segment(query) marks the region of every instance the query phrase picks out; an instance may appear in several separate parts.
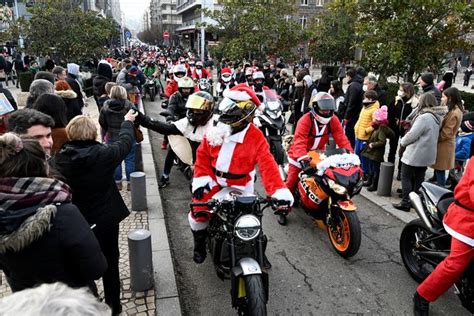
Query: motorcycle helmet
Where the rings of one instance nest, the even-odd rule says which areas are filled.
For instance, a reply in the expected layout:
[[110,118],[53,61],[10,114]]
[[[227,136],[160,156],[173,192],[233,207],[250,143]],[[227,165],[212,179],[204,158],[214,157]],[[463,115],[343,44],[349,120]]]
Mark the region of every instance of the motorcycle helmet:
[[173,67],[173,76],[176,81],[178,81],[178,79],[183,78],[186,74],[186,69],[184,65],[182,64],[178,64]]
[[212,116],[215,103],[213,96],[207,92],[203,91],[199,91],[189,96],[185,106],[187,110],[186,116],[191,125],[196,126],[202,126],[206,124]]
[[247,69],[246,67],[245,73],[246,81],[250,83],[251,81],[252,83],[252,76],[253,72],[252,68],[248,67]]
[[196,62],[196,68],[198,69],[202,69],[203,67],[203,63],[201,61],[197,61],[199,62]]
[[256,90],[261,91],[262,91],[263,87],[263,83],[265,78],[263,72],[259,71],[255,71],[257,72],[253,72],[252,79],[253,77],[253,80]]
[[187,77],[183,77],[179,79],[178,80],[178,90],[183,97],[185,98],[192,94],[194,91],[194,82],[191,78]]
[[221,71],[221,79],[226,83],[230,82],[232,78],[232,70],[229,68],[223,68]]
[[325,92],[319,92],[311,98],[310,102],[310,106],[311,112],[317,121],[323,124],[328,124],[333,116],[335,109],[335,101],[333,97],[329,93]]
[[240,84],[230,89],[224,91],[223,95],[224,97],[218,107],[219,115],[219,121],[232,127],[233,133],[243,130],[249,123],[253,121],[254,115],[257,108],[261,103],[254,91],[251,88],[244,84]]

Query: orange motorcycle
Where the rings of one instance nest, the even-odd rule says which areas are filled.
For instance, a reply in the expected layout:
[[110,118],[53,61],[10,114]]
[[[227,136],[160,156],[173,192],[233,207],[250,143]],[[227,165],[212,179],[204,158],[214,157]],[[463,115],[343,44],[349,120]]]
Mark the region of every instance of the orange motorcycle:
[[336,252],[344,258],[352,257],[358,252],[361,242],[361,226],[356,212],[357,208],[351,198],[360,192],[362,187],[362,172],[359,158],[356,154],[347,153],[342,149],[337,149],[331,153],[321,154],[314,151],[308,153],[311,158],[310,167],[302,171],[299,176],[298,193],[301,207],[313,218],[315,224],[327,231],[331,243]]

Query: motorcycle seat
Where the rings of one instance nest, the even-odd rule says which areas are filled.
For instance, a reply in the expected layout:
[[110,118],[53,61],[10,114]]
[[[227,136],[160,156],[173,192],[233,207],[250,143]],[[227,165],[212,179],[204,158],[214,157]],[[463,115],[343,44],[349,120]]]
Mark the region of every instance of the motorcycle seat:
[[443,187],[441,187],[435,184],[427,182],[423,182],[422,184],[422,188],[426,193],[432,202],[436,205],[443,199],[447,198],[448,197],[453,197],[453,192]]
[[442,221],[444,216],[446,213],[449,207],[455,200],[453,196],[449,196],[449,195],[445,197],[443,197],[441,198],[437,205],[438,215],[440,221]]

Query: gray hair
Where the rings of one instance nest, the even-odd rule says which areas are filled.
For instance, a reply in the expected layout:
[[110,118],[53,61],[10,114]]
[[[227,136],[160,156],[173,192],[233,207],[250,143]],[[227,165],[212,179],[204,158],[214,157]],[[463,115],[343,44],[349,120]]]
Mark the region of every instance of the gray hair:
[[29,316],[37,315],[42,316],[60,316],[64,315],[75,316],[107,316],[111,315],[111,311],[107,305],[98,301],[86,288],[78,289],[73,289],[61,283],[54,283],[52,284],[44,284],[36,288],[28,289],[15,293],[0,300],[0,315],[9,316],[14,316],[18,315]]
[[54,94],[55,90],[54,89],[54,84],[53,84],[49,81],[45,79],[37,79],[32,82],[29,90],[30,96],[33,100],[36,100],[40,95],[47,94]]
[[366,79],[370,82],[374,84],[377,84],[378,82],[378,80],[376,76],[374,75],[370,75],[366,76]]

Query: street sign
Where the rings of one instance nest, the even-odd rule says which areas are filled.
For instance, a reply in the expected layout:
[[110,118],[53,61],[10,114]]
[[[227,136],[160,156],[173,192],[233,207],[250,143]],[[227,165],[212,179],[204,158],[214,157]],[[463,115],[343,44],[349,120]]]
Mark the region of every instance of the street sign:
[[129,39],[133,36],[132,35],[130,31],[126,31],[125,33],[125,37],[128,39]]
[[168,32],[164,32],[163,35],[164,40],[165,39],[169,39],[170,35],[170,33]]

